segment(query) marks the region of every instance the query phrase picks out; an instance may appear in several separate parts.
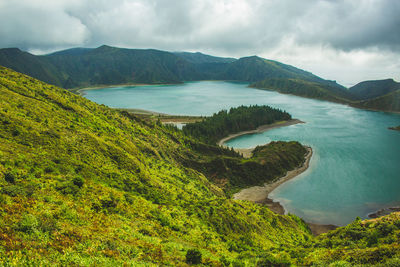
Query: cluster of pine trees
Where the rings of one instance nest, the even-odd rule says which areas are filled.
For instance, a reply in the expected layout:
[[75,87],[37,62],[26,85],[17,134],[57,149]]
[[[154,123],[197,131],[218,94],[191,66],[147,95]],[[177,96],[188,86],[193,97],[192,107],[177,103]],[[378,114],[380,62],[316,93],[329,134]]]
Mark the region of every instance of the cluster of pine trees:
[[287,120],[291,119],[291,115],[287,112],[264,105],[260,106],[255,105],[251,106],[241,106],[228,110],[222,110],[210,117],[205,118],[203,121],[189,124],[183,127],[184,133],[198,138],[207,143],[215,144],[220,139],[230,134],[242,131],[252,130],[262,125],[271,124],[277,121]]

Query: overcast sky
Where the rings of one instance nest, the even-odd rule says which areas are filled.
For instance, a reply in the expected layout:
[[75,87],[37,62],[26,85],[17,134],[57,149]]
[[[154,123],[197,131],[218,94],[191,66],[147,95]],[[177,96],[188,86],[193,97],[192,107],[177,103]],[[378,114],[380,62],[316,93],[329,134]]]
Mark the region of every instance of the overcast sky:
[[16,47],[38,54],[73,47],[95,47],[105,44],[113,46],[133,48],[153,48],[171,51],[197,51],[219,56],[240,57],[254,55],[276,60],[302,68],[327,79],[336,80],[347,87],[363,80],[391,78],[400,81],[400,0],[194,0],[0,0],[0,47]]

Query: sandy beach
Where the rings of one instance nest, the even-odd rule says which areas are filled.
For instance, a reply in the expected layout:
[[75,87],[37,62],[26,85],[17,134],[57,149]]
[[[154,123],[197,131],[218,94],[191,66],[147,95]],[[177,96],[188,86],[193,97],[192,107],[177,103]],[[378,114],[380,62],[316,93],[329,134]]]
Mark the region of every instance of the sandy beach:
[[[305,160],[303,164],[297,168],[291,171],[288,171],[285,176],[279,178],[275,181],[271,183],[267,183],[262,186],[256,186],[244,189],[233,195],[233,198],[236,199],[245,200],[263,204],[270,206],[271,204],[271,208],[275,211],[280,214],[284,214],[284,210],[282,206],[278,202],[274,202],[268,197],[271,192],[279,186],[285,182],[297,176],[305,171],[309,167],[309,163],[312,155],[312,147],[306,147],[307,151],[307,155],[305,156]],[[277,203],[281,208],[277,207]]]
[[[285,214],[285,210],[279,202],[275,202],[273,199],[269,198],[269,194],[278,187],[282,184],[296,177],[308,169],[313,152],[311,147],[306,147],[307,151],[308,151],[303,164],[297,168],[291,171],[288,171],[285,176],[281,177],[270,183],[265,183],[264,186],[256,186],[244,189],[233,195],[233,199],[251,201],[258,204],[267,206],[270,210],[278,214],[283,215]],[[312,234],[316,236],[329,231],[337,228],[337,226],[329,224],[329,225],[311,223],[307,223],[311,230]]]

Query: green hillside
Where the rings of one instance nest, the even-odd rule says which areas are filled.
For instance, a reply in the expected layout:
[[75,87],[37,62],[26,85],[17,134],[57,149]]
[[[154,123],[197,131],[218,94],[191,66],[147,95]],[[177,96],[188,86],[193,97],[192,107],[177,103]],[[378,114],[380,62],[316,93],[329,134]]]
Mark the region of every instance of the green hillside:
[[377,80],[367,81],[361,82],[354,86],[349,88],[349,91],[356,96],[359,100],[363,100],[370,99],[385,95],[400,89],[400,83],[395,82],[393,79],[388,79],[384,80]]
[[353,106],[366,109],[378,110],[392,112],[400,112],[400,90],[398,90],[375,98],[359,101],[352,103]]
[[253,82],[259,81],[263,80],[267,78],[300,78],[306,80],[318,80],[322,81],[324,80],[310,73],[296,68],[292,66],[283,64],[275,61],[268,60],[255,56],[245,57],[231,63],[232,64],[227,65],[225,69],[218,74],[220,79],[225,80],[233,80]]
[[102,46],[98,48],[84,51],[80,53],[58,53],[42,56],[54,66],[55,66],[64,79],[63,87],[67,88],[91,86],[92,85],[105,85],[135,83],[149,83],[153,84],[162,83],[178,83],[187,80],[200,79],[201,75],[197,74],[191,63],[171,53],[162,51],[154,50],[125,49],[106,46]]
[[65,88],[74,88],[92,86],[137,83],[148,83],[152,84],[163,83],[179,83],[184,81],[203,80],[229,80],[255,82],[268,78],[298,78],[313,81],[317,81],[330,84],[332,81],[326,81],[310,73],[288,65],[254,56],[239,59],[215,57],[199,53],[177,52],[173,53],[150,49],[128,49],[106,46],[104,45],[95,49],[75,48],[57,52],[42,56],[37,56],[18,50],[0,49],[0,64],[13,69],[32,76],[46,82]]
[[[168,263],[174,265],[184,263],[187,249],[198,248],[203,255],[203,261],[215,265],[219,263],[223,254],[227,259],[254,263],[254,257],[263,251],[281,246],[294,247],[311,237],[306,226],[295,217],[279,216],[267,209],[250,203],[233,201],[225,197],[223,191],[212,183],[201,173],[181,164],[182,158],[191,157],[207,157],[189,148],[196,145],[196,141],[187,138],[178,132],[153,124],[147,124],[126,113],[121,113],[97,104],[58,88],[6,69],[0,68],[0,159],[1,194],[0,201],[0,259],[23,263],[91,264],[144,263]],[[207,149],[208,154],[216,153]]]
[[[373,223],[359,222],[316,239],[312,237],[305,223],[294,215],[282,216],[272,213],[268,208],[244,201],[234,201],[225,196],[222,184],[214,184],[218,177],[210,177],[207,169],[201,170],[202,163],[218,158],[233,159],[244,164],[246,160],[225,149],[207,145],[183,135],[181,131],[141,120],[134,116],[96,104],[67,91],[4,68],[0,67],[0,262],[7,266],[58,265],[62,266],[117,265],[151,266],[156,265],[182,266],[199,261],[205,266],[286,266],[290,263],[298,265],[341,261],[377,263],[398,260],[399,250],[398,236],[400,232],[399,215],[391,215]],[[264,161],[275,161],[274,165],[284,164],[286,157],[291,157],[298,144],[281,142],[262,148],[251,161],[252,166],[264,165]],[[231,178],[225,164],[217,172]],[[187,159],[199,163],[198,170],[188,164]],[[283,148],[291,148],[286,153]],[[275,157],[276,152],[283,157]]]
[[325,83],[308,81],[301,79],[290,79],[270,78],[262,81],[256,82],[249,86],[255,88],[272,90],[287,94],[291,94],[304,97],[313,98],[330,101],[341,103],[347,103],[351,101],[354,97],[344,88],[337,85],[333,86],[330,84]]

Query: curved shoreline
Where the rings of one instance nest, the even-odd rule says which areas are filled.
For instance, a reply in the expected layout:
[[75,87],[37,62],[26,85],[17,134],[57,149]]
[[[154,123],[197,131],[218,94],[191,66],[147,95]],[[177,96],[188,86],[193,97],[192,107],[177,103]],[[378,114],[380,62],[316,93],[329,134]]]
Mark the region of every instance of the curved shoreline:
[[293,170],[287,172],[285,176],[280,177],[271,183],[265,183],[264,186],[255,186],[243,189],[237,193],[233,195],[233,199],[252,201],[253,202],[263,204],[267,206],[272,210],[277,213],[282,215],[286,212],[279,202],[274,202],[273,199],[269,198],[269,194],[282,184],[296,177],[307,170],[312,156],[313,151],[311,147],[306,147],[308,152],[302,165],[298,167]]
[[[270,183],[265,183],[264,186],[256,186],[243,189],[237,193],[233,195],[233,199],[250,201],[258,204],[266,206],[272,211],[278,214],[283,215],[286,213],[285,209],[280,203],[269,198],[269,194],[282,184],[296,177],[307,170],[309,166],[313,151],[311,147],[305,146],[308,152],[302,165],[298,167],[293,170],[287,172],[286,175],[281,177]],[[323,233],[336,229],[337,227],[336,225],[328,224],[322,224],[312,223],[306,222],[314,236],[317,236]]]
[[298,119],[290,119],[292,120],[285,121],[281,121],[271,124],[262,125],[258,127],[258,128],[254,130],[244,131],[237,133],[228,135],[228,136],[221,139],[218,143],[219,146],[223,146],[225,145],[223,144],[232,139],[240,136],[249,134],[260,133],[273,129],[292,125],[300,123],[306,123]]

